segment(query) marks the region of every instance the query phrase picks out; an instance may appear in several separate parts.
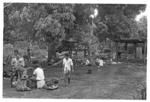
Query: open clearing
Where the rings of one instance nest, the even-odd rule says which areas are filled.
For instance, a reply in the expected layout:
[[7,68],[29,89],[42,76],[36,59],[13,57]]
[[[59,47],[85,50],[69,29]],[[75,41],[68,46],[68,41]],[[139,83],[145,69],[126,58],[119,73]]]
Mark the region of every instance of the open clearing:
[[[117,64],[115,65],[106,65],[103,69],[99,70],[98,71],[96,67],[92,67],[92,74],[87,74],[88,67],[84,66],[85,67],[76,67],[74,72],[72,76],[71,84],[65,88],[62,80],[60,81],[60,85],[59,89],[53,91],[49,90],[41,89],[42,90],[36,89],[29,92],[17,92],[14,88],[10,88],[9,80],[4,78],[3,83],[3,97],[6,98],[55,98],[62,98],[81,99],[133,99],[137,97],[137,91],[136,91],[140,86],[141,83],[145,82],[146,78],[146,67],[142,65],[130,64]],[[53,77],[62,78],[63,76],[61,67],[56,67],[58,68],[47,68],[45,71],[46,78],[49,79]]]

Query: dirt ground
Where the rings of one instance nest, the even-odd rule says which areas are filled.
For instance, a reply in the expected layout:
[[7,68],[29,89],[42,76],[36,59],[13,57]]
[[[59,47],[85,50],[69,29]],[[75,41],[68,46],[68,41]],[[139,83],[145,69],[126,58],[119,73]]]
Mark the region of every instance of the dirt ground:
[[[75,71],[72,76],[71,84],[66,87],[64,85],[63,80],[60,81],[60,84],[59,89],[55,90],[36,89],[28,92],[17,92],[14,88],[10,88],[9,81],[8,79],[4,79],[3,82],[3,97],[6,98],[51,98],[56,99],[61,98],[68,99],[138,99],[137,89],[142,86],[138,85],[146,81],[146,67],[142,65],[128,64],[123,63],[125,64],[108,65],[104,66],[101,70],[97,70],[97,68],[95,67],[91,67],[92,71],[92,74],[87,74],[88,67],[75,67]],[[46,78],[49,79],[55,77],[62,79],[62,78],[63,76],[61,67],[57,67],[59,68],[47,68],[45,71]]]

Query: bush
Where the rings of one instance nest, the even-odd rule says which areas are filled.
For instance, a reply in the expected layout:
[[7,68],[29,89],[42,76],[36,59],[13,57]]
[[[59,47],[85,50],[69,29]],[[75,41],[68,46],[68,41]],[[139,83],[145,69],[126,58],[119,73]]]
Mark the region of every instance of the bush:
[[12,44],[5,44],[3,47],[3,57],[6,58],[8,56],[13,54],[13,52],[14,48]]
[[26,43],[28,42],[16,42],[14,45],[10,44],[4,44],[3,53],[4,60],[7,56],[12,56],[15,49],[17,49],[21,55],[22,55],[26,54],[27,48],[27,44]]
[[[19,51],[20,55],[22,56],[27,55],[27,49],[28,47],[27,42],[23,41],[22,42],[20,41],[21,42],[16,42],[15,45],[9,44],[4,44],[4,46],[3,53],[4,51],[3,56],[4,63],[6,63],[8,58],[8,56],[12,56],[14,51],[14,49],[20,50]],[[31,56],[32,60],[39,60],[39,61],[44,63],[45,66],[46,61],[44,61],[48,59],[47,58],[48,53],[46,49],[40,49],[38,45],[36,44],[32,46],[31,49]]]
[[41,59],[45,59],[48,54],[48,52],[44,49],[35,49],[37,50],[32,49],[32,55],[37,58]]

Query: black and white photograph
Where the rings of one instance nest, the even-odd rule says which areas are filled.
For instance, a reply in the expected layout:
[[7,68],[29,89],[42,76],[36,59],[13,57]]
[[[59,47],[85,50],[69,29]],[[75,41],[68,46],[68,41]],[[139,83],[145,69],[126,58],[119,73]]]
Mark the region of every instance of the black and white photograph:
[[147,4],[140,4],[116,3],[118,4],[110,3],[48,3],[50,2],[45,3],[37,2],[33,3],[27,2],[3,2],[3,48],[3,68],[1,68],[2,76],[2,97],[5,99],[9,98],[24,99],[97,99],[101,100],[104,99],[113,100],[111,99],[122,100],[147,100],[147,48],[147,8],[148,8]]

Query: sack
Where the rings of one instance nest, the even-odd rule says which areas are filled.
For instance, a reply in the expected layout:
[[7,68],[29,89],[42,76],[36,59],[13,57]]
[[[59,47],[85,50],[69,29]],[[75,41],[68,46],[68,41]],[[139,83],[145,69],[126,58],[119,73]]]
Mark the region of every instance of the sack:
[[59,88],[59,80],[57,79],[52,79],[48,81],[46,81],[46,84],[47,88],[45,89],[50,90],[54,90]]

